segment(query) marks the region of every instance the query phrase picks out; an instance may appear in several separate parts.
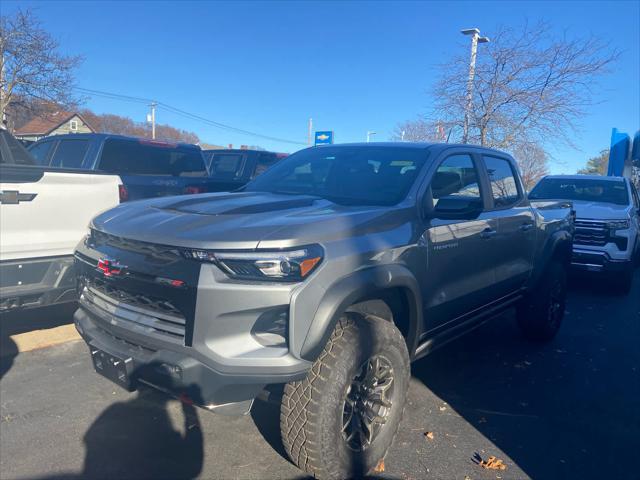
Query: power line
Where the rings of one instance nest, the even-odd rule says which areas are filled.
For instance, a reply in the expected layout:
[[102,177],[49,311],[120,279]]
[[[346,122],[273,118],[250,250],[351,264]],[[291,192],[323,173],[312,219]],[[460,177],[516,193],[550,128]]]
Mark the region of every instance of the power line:
[[79,92],[88,94],[92,96],[115,99],[137,103],[143,103],[147,104],[153,102],[153,99],[148,99],[118,94],[97,90],[83,88],[79,87],[75,87],[75,90],[79,91]]
[[247,130],[242,129],[235,127],[200,116],[172,106],[163,102],[156,102],[151,99],[140,97],[136,97],[98,90],[75,87],[77,91],[93,96],[142,104],[156,103],[159,108],[188,119],[195,120],[220,129],[249,136],[285,143],[300,145],[306,145],[306,143],[282,138],[265,135]]

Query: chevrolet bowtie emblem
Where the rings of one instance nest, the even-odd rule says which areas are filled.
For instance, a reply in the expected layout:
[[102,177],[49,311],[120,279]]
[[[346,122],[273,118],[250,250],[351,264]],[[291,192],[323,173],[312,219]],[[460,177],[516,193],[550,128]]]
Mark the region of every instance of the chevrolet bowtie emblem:
[[0,192],[0,204],[18,204],[22,201],[31,201],[38,195],[35,193],[21,193],[16,190],[4,190]]

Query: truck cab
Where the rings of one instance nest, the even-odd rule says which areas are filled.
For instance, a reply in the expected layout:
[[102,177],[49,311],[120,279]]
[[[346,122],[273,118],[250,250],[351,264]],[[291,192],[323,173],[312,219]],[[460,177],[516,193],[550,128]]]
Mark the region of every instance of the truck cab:
[[191,144],[167,142],[108,134],[74,134],[47,137],[30,146],[29,150],[40,165],[52,168],[73,168],[119,175],[122,180],[121,200],[126,201],[163,196],[201,193],[210,191],[213,183],[209,177],[200,147]]

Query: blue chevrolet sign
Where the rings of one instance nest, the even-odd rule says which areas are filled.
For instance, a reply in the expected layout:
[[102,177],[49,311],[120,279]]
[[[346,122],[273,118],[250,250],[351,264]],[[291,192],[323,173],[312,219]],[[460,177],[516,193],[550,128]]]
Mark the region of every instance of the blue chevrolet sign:
[[316,131],[315,134],[315,145],[318,145],[333,144],[333,142],[334,136],[333,131]]

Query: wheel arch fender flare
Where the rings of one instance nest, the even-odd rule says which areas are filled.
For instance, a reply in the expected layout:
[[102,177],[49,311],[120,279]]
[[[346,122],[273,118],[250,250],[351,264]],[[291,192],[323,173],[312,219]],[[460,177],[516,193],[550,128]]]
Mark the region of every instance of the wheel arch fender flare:
[[547,266],[554,258],[561,257],[567,266],[570,264],[572,252],[573,238],[570,232],[566,230],[559,230],[552,233],[548,238],[544,244],[539,255],[538,259],[536,259],[537,268],[535,268],[531,280],[531,285],[535,287],[542,276]]
[[341,278],[327,289],[320,302],[300,350],[300,357],[306,360],[313,361],[318,357],[329,338],[338,320],[351,305],[365,299],[374,299],[376,295],[393,288],[402,288],[407,295],[409,319],[409,325],[406,341],[411,359],[417,347],[422,323],[422,298],[418,282],[410,270],[401,265],[387,265],[367,268],[360,270]]

